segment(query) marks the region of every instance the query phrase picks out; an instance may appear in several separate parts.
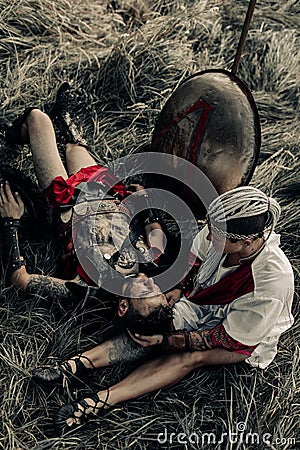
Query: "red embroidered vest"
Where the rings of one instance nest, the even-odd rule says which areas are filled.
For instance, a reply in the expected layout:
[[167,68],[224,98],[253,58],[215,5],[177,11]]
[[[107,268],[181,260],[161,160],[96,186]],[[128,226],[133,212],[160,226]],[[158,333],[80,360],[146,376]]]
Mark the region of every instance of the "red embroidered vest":
[[247,293],[253,292],[254,288],[254,282],[252,274],[251,264],[247,264],[241,266],[234,271],[224,277],[216,283],[204,289],[197,291],[195,294],[188,296],[188,300],[196,304],[202,304],[206,305],[213,304],[220,305],[229,303]]

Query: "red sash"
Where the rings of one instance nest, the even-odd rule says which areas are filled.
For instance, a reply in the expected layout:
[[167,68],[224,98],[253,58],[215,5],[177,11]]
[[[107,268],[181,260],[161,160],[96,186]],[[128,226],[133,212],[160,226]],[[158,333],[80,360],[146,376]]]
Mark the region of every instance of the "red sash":
[[119,193],[122,197],[126,196],[127,192],[124,186],[109,169],[99,165],[83,168],[76,173],[65,180],[60,176],[56,177],[52,182],[49,187],[44,190],[44,192],[52,207],[69,204],[75,191],[76,186],[82,182],[93,181],[103,182],[105,186],[109,186],[115,192]]
[[213,304],[220,305],[229,303],[247,293],[253,292],[254,288],[254,282],[252,274],[251,264],[247,264],[241,266],[234,271],[224,277],[216,283],[204,289],[197,291],[195,294],[188,296],[188,300],[196,304],[202,304],[206,305]]

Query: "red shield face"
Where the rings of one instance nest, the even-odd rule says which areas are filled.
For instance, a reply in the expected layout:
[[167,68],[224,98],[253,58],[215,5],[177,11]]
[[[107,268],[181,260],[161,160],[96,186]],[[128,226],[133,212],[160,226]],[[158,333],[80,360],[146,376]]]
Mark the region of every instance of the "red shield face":
[[194,75],[176,89],[164,106],[158,118],[152,140],[151,151],[172,154],[186,159],[197,166],[209,177],[219,194],[249,182],[257,162],[260,145],[260,123],[255,103],[248,87],[234,75],[224,70],[208,70]]

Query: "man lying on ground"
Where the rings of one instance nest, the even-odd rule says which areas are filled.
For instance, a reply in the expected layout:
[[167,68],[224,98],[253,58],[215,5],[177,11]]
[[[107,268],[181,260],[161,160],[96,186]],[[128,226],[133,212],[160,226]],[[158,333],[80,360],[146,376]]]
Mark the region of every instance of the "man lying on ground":
[[[129,325],[125,333],[54,367],[40,367],[33,371],[34,380],[40,383],[72,381],[72,377],[81,377],[96,369],[116,364],[123,360],[135,361],[151,349],[162,352],[154,358],[144,363],[119,383],[60,408],[55,417],[55,425],[60,433],[82,424],[91,414],[103,412],[117,404],[174,384],[196,368],[212,365],[224,365],[245,361],[255,367],[266,368],[275,357],[280,335],[294,324],[291,310],[294,288],[292,267],[280,247],[279,235],[274,233],[274,229],[280,214],[280,208],[277,202],[259,190],[251,187],[240,187],[227,192],[212,202],[208,210],[208,223],[195,238],[192,251],[202,262],[190,293],[180,298],[173,308],[173,330],[147,336],[143,330],[137,331]],[[150,283],[144,278],[142,283],[129,286],[126,294],[138,303],[144,284]],[[172,295],[180,297],[177,289]]]

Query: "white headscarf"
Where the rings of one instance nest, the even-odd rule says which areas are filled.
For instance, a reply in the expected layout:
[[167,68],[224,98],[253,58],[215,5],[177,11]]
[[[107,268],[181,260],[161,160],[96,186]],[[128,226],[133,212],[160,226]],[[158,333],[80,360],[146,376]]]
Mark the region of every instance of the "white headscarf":
[[[269,217],[265,225],[264,231],[270,229],[269,233],[265,240],[267,240],[274,229],[279,218],[281,210],[279,205],[275,199],[268,197],[261,191],[253,187],[246,186],[233,189],[219,196],[209,205],[207,214],[213,231],[217,232],[227,238],[244,239],[257,237],[258,233],[249,235],[243,235],[227,232],[226,227],[226,223],[230,220],[254,216],[267,212],[269,212]],[[221,255],[214,248],[212,244],[206,258],[202,264],[196,279],[196,283],[198,287],[207,287],[218,266]]]

